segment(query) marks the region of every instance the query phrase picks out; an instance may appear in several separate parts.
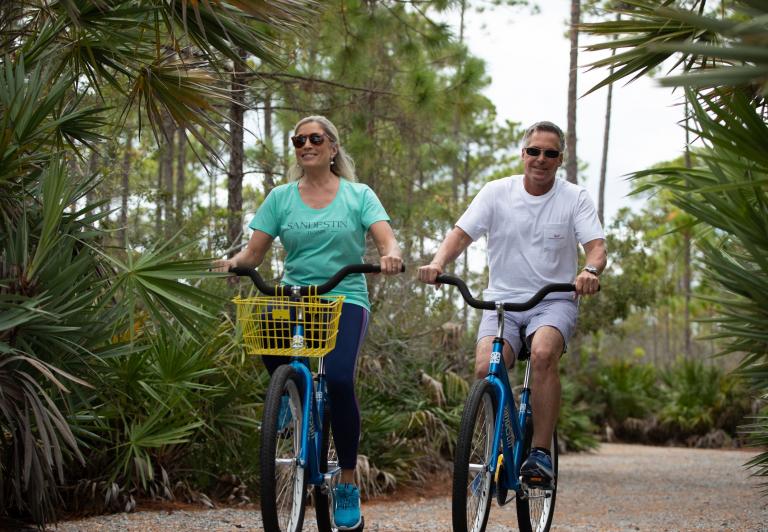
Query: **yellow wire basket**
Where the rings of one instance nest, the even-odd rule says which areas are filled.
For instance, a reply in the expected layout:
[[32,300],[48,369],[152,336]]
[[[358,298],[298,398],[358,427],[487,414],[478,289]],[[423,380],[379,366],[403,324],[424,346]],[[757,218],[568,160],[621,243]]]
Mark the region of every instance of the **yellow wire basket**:
[[[335,348],[341,311],[344,296],[306,296],[297,301],[281,296],[257,296],[245,298],[238,297],[233,300],[237,310],[237,320],[242,330],[243,340],[248,353],[262,355],[278,355],[322,357]],[[303,308],[304,341],[296,344],[292,336],[298,322],[298,308]]]

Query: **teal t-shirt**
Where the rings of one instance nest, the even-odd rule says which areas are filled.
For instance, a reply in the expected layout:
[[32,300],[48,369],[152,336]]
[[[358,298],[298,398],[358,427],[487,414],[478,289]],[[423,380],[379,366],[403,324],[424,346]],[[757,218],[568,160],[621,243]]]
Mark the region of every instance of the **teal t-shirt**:
[[[343,266],[362,263],[365,250],[365,234],[374,222],[391,220],[372,189],[366,185],[341,179],[338,191],[332,202],[323,209],[310,208],[302,201],[298,188],[298,182],[293,182],[273,188],[259,208],[249,225],[251,229],[258,230],[280,239],[287,253],[282,283],[288,285],[317,285],[325,282]],[[345,301],[370,309],[366,282],[362,274],[354,274],[346,277],[330,294],[347,296]]]

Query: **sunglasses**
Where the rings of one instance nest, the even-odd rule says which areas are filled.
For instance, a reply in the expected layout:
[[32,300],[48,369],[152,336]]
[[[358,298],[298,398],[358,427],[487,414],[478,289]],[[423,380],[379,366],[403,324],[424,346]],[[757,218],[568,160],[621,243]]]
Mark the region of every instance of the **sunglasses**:
[[318,146],[323,144],[325,139],[325,135],[321,133],[313,133],[309,135],[297,135],[291,137],[291,142],[295,148],[302,148],[306,143],[308,139],[313,146]]
[[543,152],[546,158],[554,159],[558,157],[562,153],[558,150],[551,149],[545,150],[535,147],[526,147],[525,150],[526,154],[532,157],[537,157]]

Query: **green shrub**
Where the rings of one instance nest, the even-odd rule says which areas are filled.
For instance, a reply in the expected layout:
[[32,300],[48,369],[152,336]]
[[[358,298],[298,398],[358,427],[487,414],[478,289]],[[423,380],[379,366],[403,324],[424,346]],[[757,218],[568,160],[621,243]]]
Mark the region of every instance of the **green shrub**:
[[654,412],[658,404],[658,396],[657,373],[655,367],[648,364],[641,364],[631,361],[617,359],[599,367],[595,379],[595,389],[591,398],[594,403],[595,420],[601,424],[606,423],[614,427],[627,418],[646,418]]
[[562,393],[561,405],[557,429],[561,447],[568,451],[583,451],[596,448],[598,444],[596,436],[597,428],[590,418],[592,407],[584,398],[589,396],[584,386],[577,381],[561,375]]
[[679,433],[679,437],[704,434],[716,428],[721,428],[733,435],[738,425],[743,419],[749,408],[749,399],[746,391],[736,377],[727,375],[719,368],[699,360],[689,360],[678,358],[673,366],[661,373],[663,400],[659,414],[661,422],[670,424]]

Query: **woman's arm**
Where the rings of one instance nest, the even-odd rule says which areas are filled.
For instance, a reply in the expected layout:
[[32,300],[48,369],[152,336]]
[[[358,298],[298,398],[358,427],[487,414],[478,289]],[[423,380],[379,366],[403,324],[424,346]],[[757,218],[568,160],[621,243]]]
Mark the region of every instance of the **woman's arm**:
[[231,259],[222,259],[214,262],[214,271],[223,272],[227,272],[232,267],[238,267],[255,268],[261,264],[274,239],[272,236],[259,230],[254,230],[246,246]]
[[393,231],[389,223],[383,220],[373,223],[369,229],[380,256],[381,273],[392,274],[400,273],[402,265],[402,256]]

